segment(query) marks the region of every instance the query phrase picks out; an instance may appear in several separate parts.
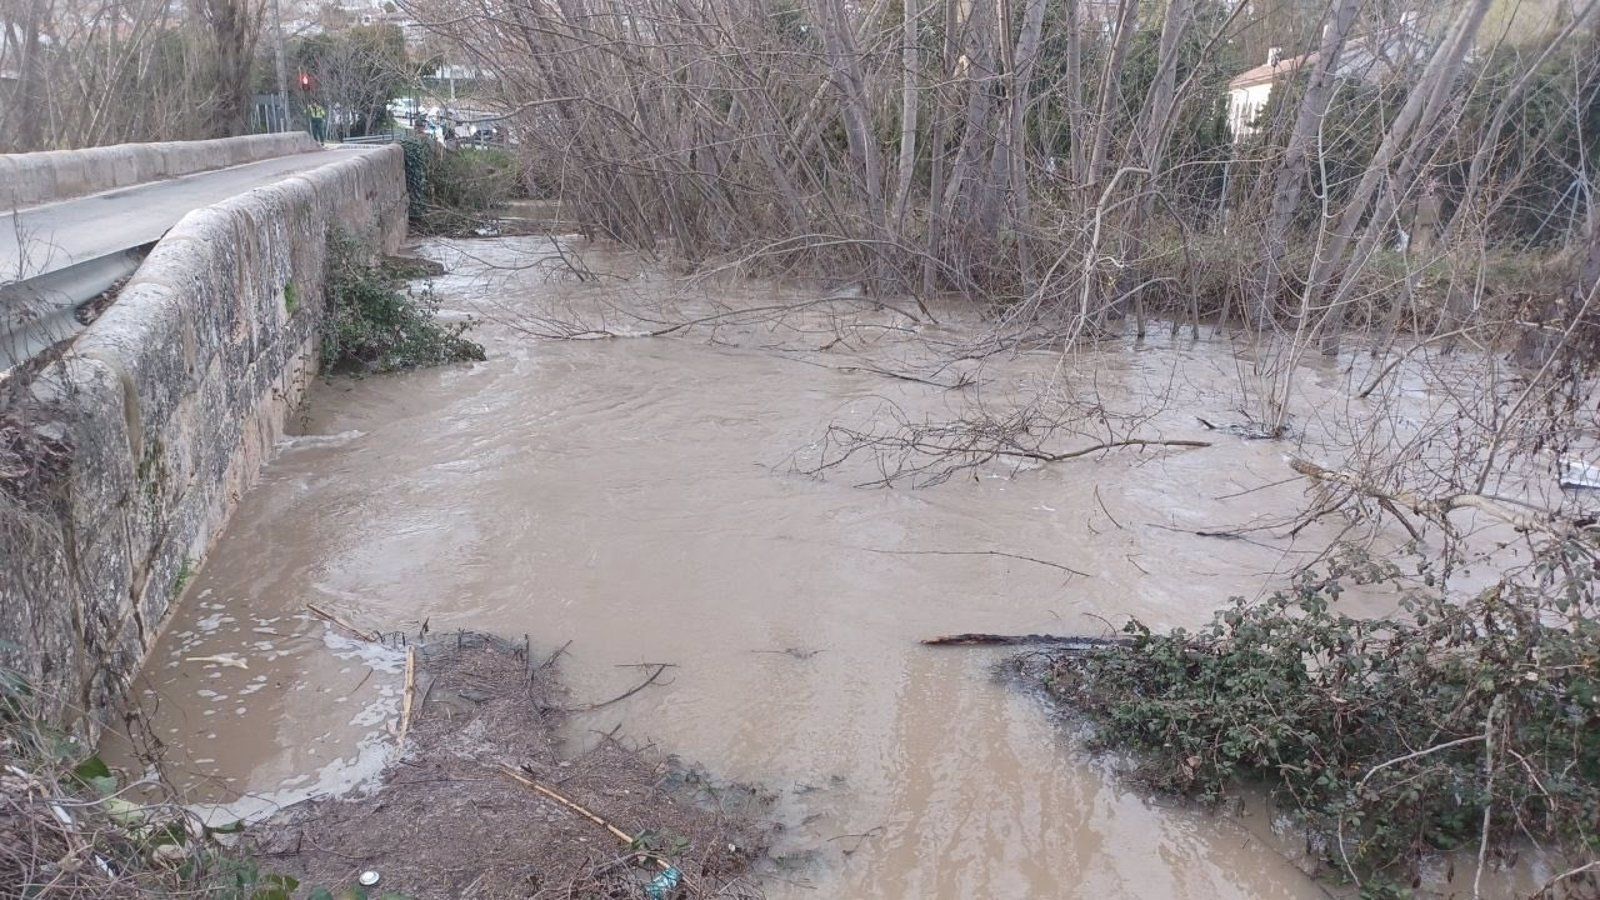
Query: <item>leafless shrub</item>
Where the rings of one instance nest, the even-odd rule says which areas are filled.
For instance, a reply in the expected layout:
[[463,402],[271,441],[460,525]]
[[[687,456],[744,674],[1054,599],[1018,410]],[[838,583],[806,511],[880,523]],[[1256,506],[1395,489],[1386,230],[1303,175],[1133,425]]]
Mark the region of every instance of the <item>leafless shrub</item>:
[[0,152],[74,148],[130,141],[172,140],[240,134],[247,130],[252,68],[264,10],[261,0],[203,0],[184,13],[164,0],[130,0],[126,2],[63,2],[59,0],[20,0],[0,7],[0,72],[12,77],[0,77]]

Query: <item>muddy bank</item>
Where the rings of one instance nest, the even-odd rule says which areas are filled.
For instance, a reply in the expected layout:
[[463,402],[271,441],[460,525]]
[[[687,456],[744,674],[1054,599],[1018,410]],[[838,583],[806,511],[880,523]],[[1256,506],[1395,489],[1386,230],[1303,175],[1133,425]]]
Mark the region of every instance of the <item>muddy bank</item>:
[[717,786],[709,777],[658,753],[626,746],[613,736],[575,757],[563,754],[557,735],[566,701],[556,675],[557,659],[529,660],[525,648],[472,632],[437,637],[414,651],[415,679],[408,679],[409,710],[396,725],[401,746],[374,788],[357,796],[303,801],[250,830],[247,848],[263,870],[292,877],[304,888],[321,887],[334,891],[356,887],[363,872],[378,872],[381,891],[413,898],[588,896],[644,896],[652,883],[672,897],[757,897],[747,875],[768,837],[758,822],[767,800],[751,788]]

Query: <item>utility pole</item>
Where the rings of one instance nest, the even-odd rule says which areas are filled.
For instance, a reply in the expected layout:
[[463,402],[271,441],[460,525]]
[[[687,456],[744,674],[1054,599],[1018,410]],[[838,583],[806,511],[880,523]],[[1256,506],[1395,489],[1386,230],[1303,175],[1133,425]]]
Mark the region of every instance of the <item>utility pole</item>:
[[284,132],[289,130],[289,110],[286,73],[284,37],[281,13],[280,0],[273,0],[273,12],[275,27],[275,62],[277,86],[278,118],[274,131]]

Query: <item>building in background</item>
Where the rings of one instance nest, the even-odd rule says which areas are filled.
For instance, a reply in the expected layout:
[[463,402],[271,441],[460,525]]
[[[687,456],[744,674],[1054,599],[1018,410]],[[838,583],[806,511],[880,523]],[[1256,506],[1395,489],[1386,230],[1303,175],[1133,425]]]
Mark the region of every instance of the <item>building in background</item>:
[[1271,97],[1273,88],[1315,61],[1316,53],[1297,56],[1285,60],[1281,58],[1281,48],[1269,48],[1267,61],[1230,79],[1228,93],[1228,126],[1235,141],[1243,140],[1257,133],[1257,124]]
[[[1396,23],[1351,36],[1339,57],[1336,77],[1378,85],[1403,77],[1419,68],[1436,42],[1425,23],[1413,12],[1399,17]],[[1273,89],[1314,66],[1318,57],[1316,52],[1284,58],[1280,47],[1271,47],[1264,63],[1239,74],[1229,81],[1228,104],[1228,126],[1235,141],[1243,141],[1259,132],[1261,116],[1270,101]]]

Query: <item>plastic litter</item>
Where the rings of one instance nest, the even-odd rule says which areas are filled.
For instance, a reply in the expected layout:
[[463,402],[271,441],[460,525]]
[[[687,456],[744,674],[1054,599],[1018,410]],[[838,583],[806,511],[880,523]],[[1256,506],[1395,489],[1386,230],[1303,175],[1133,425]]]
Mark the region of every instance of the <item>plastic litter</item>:
[[1562,488],[1571,489],[1600,489],[1600,464],[1591,463],[1574,456],[1564,456],[1559,459],[1561,471],[1559,482]]
[[380,880],[380,874],[376,871],[368,870],[361,873],[358,879],[358,883],[363,886],[368,887],[374,886],[378,884]]
[[675,867],[670,867],[664,870],[646,885],[645,892],[649,900],[665,900],[678,887],[683,874]]

